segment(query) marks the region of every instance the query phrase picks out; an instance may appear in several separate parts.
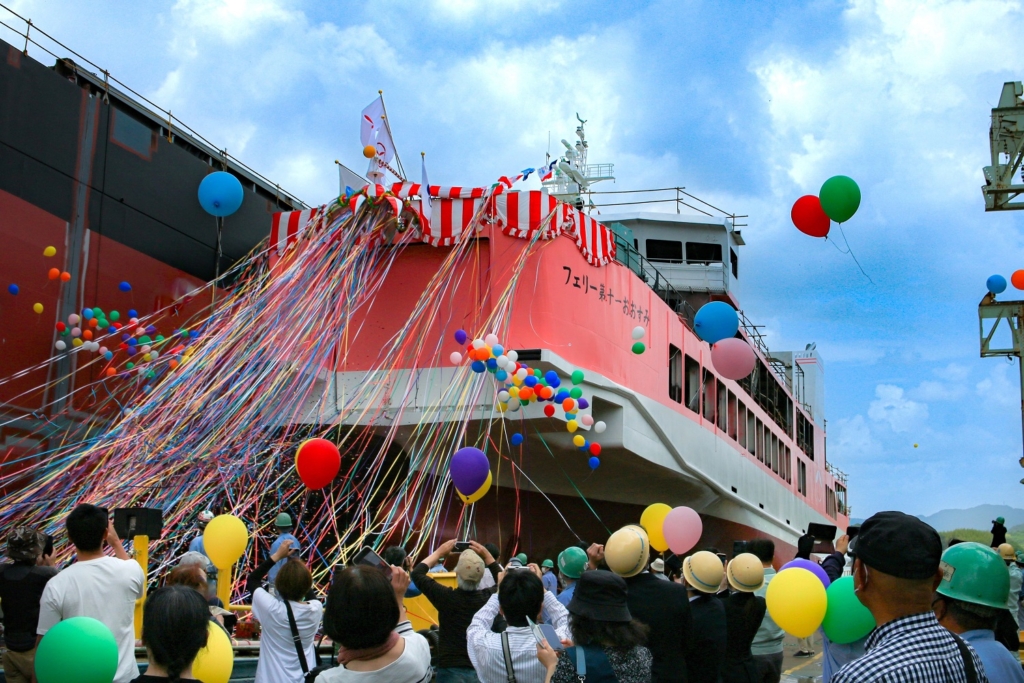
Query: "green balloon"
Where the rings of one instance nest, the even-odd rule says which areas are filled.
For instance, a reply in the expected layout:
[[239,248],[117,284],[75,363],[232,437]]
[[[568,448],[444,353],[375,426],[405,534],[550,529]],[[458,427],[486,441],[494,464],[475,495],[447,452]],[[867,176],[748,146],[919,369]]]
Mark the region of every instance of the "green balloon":
[[632,352],[638,355],[644,353],[646,349],[646,347],[643,342],[638,341],[633,344],[632,348]]
[[570,397],[574,399],[578,399],[582,397],[582,389],[578,387],[573,387],[570,392]]
[[108,317],[110,321],[111,321],[115,322],[119,320],[120,315],[118,311],[114,310],[110,312]]
[[116,673],[118,662],[118,645],[111,631],[100,621],[87,617],[74,617],[58,623],[49,630],[39,644],[35,657],[35,670],[38,683],[111,683]]
[[860,602],[855,593],[853,577],[842,577],[831,583],[826,592],[827,598],[827,609],[822,624],[822,628],[826,636],[833,642],[840,644],[848,644],[863,638],[875,628],[876,624],[871,612]]
[[854,215],[859,207],[861,199],[861,193],[856,181],[846,176],[839,175],[829,178],[822,186],[819,192],[819,198],[822,208],[829,218],[838,223],[844,223]]
[[584,380],[584,375],[583,371],[579,370],[574,370],[571,375],[571,380],[574,385],[581,384]]

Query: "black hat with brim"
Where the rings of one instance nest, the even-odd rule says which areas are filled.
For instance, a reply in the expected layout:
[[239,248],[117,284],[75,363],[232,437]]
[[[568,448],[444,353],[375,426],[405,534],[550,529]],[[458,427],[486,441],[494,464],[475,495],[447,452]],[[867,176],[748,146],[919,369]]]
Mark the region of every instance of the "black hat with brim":
[[568,607],[570,613],[599,621],[618,622],[628,622],[632,620],[627,604],[627,584],[623,578],[609,571],[595,570],[584,572],[576,583],[576,587]]
[[863,523],[856,540],[856,557],[868,567],[898,578],[921,580],[936,576],[943,551],[941,537],[933,528],[918,518],[896,511],[887,511],[875,514]]

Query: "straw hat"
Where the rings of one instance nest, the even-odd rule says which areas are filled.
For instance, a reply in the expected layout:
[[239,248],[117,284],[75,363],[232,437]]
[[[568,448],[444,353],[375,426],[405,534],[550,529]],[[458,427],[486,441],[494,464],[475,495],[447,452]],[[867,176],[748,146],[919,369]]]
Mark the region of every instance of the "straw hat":
[[682,572],[687,583],[693,589],[706,593],[714,594],[719,591],[725,570],[721,561],[715,554],[708,551],[700,551],[684,559]]
[[750,553],[743,553],[735,557],[728,565],[727,574],[728,581],[732,588],[741,592],[754,592],[760,589],[764,584],[764,568],[760,558]]
[[650,551],[649,540],[646,531],[638,525],[628,525],[613,533],[605,545],[605,561],[610,569],[615,573],[623,577],[631,577],[637,575],[647,567]]

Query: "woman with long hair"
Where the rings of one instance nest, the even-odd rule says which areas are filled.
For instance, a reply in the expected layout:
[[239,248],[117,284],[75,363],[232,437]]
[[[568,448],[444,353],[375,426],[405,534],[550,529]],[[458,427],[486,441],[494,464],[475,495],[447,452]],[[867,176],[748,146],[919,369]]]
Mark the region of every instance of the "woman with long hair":
[[377,567],[358,565],[346,568],[335,575],[328,595],[324,618],[324,631],[339,646],[338,655],[339,666],[323,671],[316,679],[316,683],[428,683],[432,678],[429,644],[423,636],[415,632],[406,618],[402,600],[410,581],[409,574],[397,566],[391,566],[391,577]]
[[627,585],[622,578],[608,571],[597,570],[584,572],[578,581],[572,599],[568,605],[569,627],[574,645],[556,657],[548,642],[538,647],[538,657],[547,669],[546,683],[578,683],[581,675],[585,675],[587,683],[650,683],[652,659],[650,651],[645,647],[647,628],[632,618],[627,605]]
[[149,594],[145,603],[143,614],[142,640],[147,650],[149,665],[145,674],[134,679],[131,683],[175,683],[179,681],[193,681],[192,664],[200,650],[206,646],[209,632],[209,613],[207,603],[196,590],[183,586],[168,586],[156,590]]

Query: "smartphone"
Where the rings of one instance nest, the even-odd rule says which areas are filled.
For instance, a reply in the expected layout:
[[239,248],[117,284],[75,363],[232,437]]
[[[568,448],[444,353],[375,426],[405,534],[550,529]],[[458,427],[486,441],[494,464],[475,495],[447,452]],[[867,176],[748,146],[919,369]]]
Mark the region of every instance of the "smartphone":
[[523,563],[517,558],[512,556],[508,561],[505,567],[506,570],[517,569],[523,568]]
[[545,639],[551,648],[556,651],[562,651],[564,648],[553,627],[548,623],[536,624],[527,616],[528,624],[532,631],[536,641],[540,645]]
[[392,572],[391,567],[378,555],[369,547],[363,547],[358,551],[353,560],[353,565],[363,565],[375,567],[384,572],[390,579]]
[[454,546],[454,552],[462,552],[471,549],[471,543],[468,541],[457,541]]
[[833,525],[822,524],[818,523],[808,523],[807,533],[813,536],[816,541],[832,542],[836,539],[837,527]]

